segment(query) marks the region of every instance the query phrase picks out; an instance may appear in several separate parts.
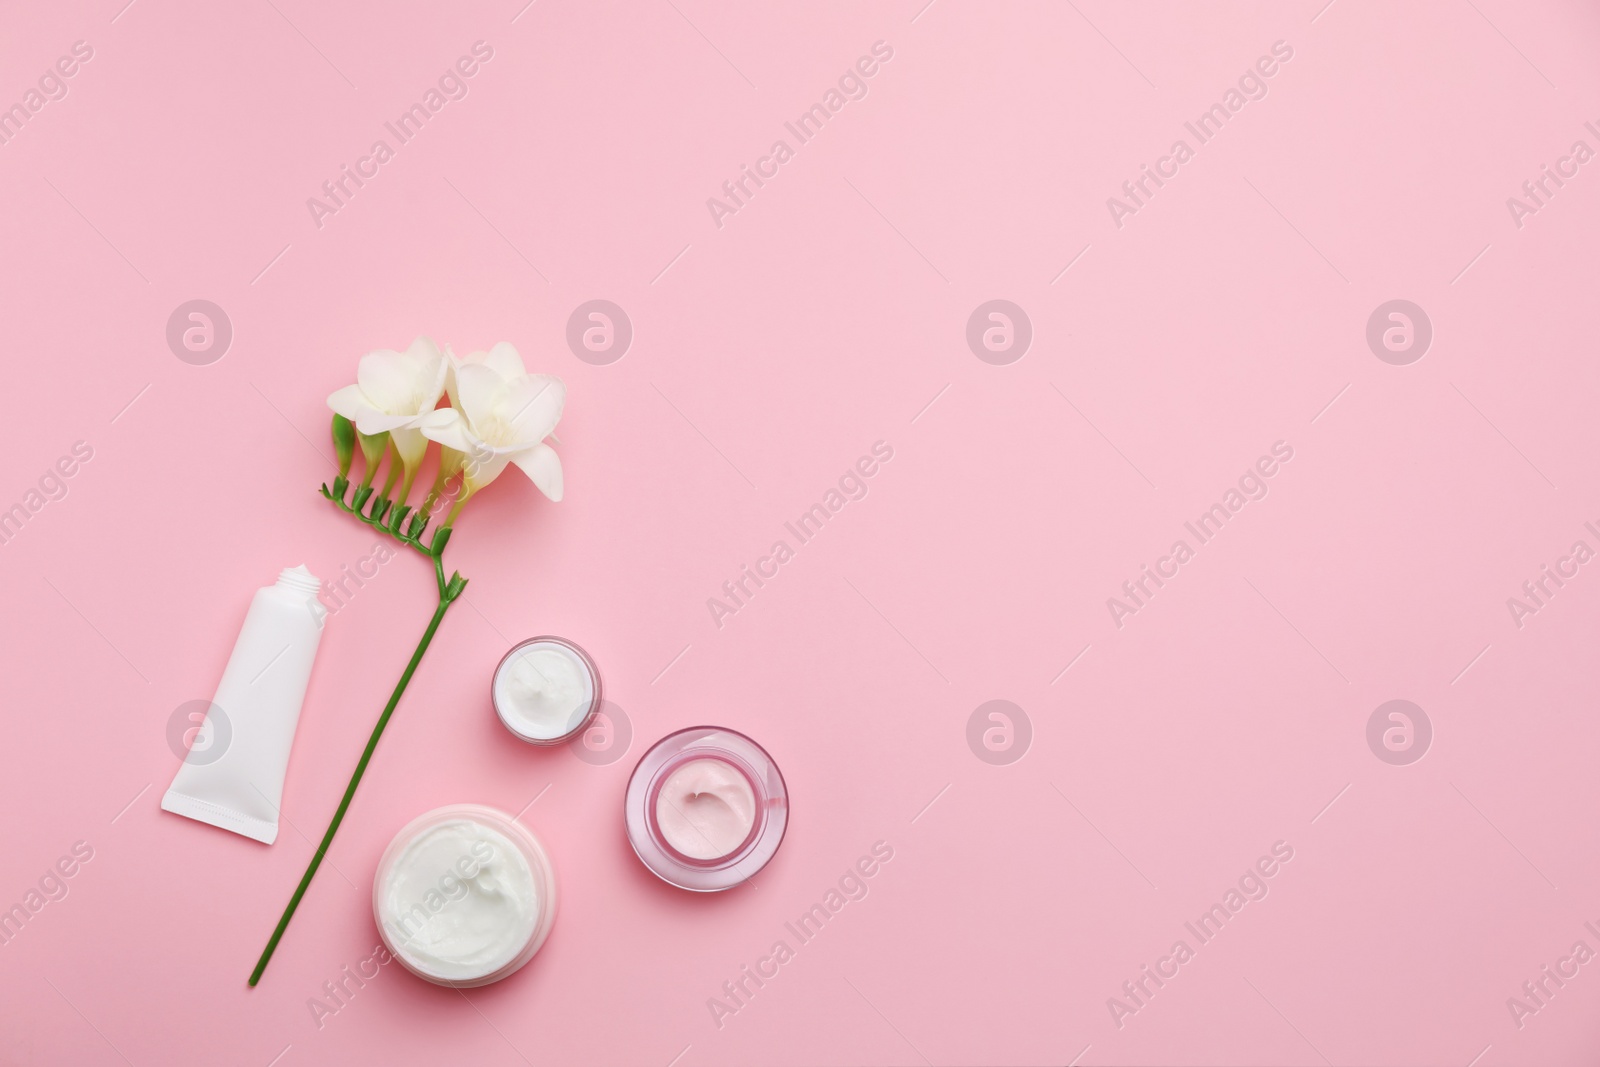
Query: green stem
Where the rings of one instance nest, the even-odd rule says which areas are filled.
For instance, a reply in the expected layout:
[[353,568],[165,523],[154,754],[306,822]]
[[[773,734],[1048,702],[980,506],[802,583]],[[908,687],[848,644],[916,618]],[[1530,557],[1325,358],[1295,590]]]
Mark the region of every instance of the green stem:
[[456,573],[447,581],[444,576],[442,560],[443,543],[437,544],[434,552],[423,548],[409,541],[433,559],[439,596],[439,603],[410,660],[392,693],[370,736],[331,822],[256,965],[249,979],[250,987],[257,984],[328,850],[340,826],[382,735],[402,696],[449,607],[465,588],[465,581]]

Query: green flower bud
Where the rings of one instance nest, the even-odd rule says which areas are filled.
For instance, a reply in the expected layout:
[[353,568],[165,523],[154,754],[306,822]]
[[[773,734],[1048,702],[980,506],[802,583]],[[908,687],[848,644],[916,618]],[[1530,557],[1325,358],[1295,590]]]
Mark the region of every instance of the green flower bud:
[[347,478],[352,462],[356,433],[353,423],[342,415],[334,414],[332,422],[332,437],[336,453],[340,478]]

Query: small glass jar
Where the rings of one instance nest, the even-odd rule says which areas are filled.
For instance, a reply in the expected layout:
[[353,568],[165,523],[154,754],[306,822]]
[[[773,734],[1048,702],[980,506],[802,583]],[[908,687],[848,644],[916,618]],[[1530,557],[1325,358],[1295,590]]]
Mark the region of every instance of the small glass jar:
[[[624,800],[625,825],[631,846],[645,866],[667,883],[692,891],[713,892],[734,888],[760,871],[777,851],[787,827],[789,806],[785,783],[777,765],[755,741],[729,728],[702,726],[681,730],[663,738],[644,754],[632,773]],[[724,793],[727,804],[715,796],[717,822],[696,827],[696,812],[674,801],[671,789],[688,790],[702,782]],[[749,826],[741,840],[738,835],[748,805]],[[699,800],[703,794],[687,793],[692,800]]]
[[514,645],[496,667],[491,679],[491,702],[500,721],[513,735],[530,744],[548,746],[563,744],[582,733],[591,724],[603,701],[601,676],[592,658],[579,645],[557,636],[538,636]]
[[381,857],[373,882],[373,910],[380,937],[392,956],[414,974],[434,984],[469,989],[499,981],[524,966],[542,946],[553,924],[558,903],[552,862],[537,838],[510,815],[485,805],[464,804],[441,807],[417,817],[397,834]]

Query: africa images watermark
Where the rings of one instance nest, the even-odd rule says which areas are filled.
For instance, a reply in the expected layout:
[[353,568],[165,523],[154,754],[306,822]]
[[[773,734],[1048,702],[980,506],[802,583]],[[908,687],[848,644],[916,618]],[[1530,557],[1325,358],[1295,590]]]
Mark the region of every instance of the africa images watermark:
[[1197,541],[1194,547],[1184,538],[1176,539],[1167,554],[1158,558],[1153,566],[1143,565],[1139,576],[1123,583],[1122,589],[1125,599],[1114,596],[1107,599],[1106,606],[1117,629],[1123,629],[1125,617],[1137,614],[1166,582],[1176,577],[1182,566],[1194,558],[1198,547],[1205,545],[1221,532],[1224,525],[1250,502],[1264,499],[1269,493],[1268,481],[1279,472],[1281,464],[1286,464],[1294,457],[1294,449],[1286,442],[1280,439],[1271,446],[1270,455],[1263,455],[1238,479],[1236,487],[1229,487],[1220,499],[1193,520],[1184,522],[1185,529]]
[[63,855],[39,877],[35,886],[30,886],[19,902],[0,914],[0,946],[8,945],[48,904],[64,900],[70,892],[69,883],[95,855],[94,848],[86,841],[80,840],[73,843],[68,854]]
[[1158,958],[1153,966],[1143,963],[1137,977],[1123,982],[1122,997],[1107,997],[1106,1006],[1119,1030],[1125,1026],[1126,1018],[1142,1011],[1162,988],[1181,973],[1181,968],[1193,960],[1199,948],[1213,941],[1234,917],[1243,911],[1248,903],[1264,900],[1270,892],[1269,880],[1276,876],[1294,857],[1294,848],[1282,839],[1273,843],[1269,855],[1262,855],[1225,891],[1220,902],[1213,904],[1194,921],[1186,921],[1183,926],[1196,942],[1194,947],[1181,937],[1173,943],[1168,953]]
[[382,124],[396,145],[381,137],[373,142],[367,154],[357,158],[353,167],[341,163],[339,176],[322,183],[323,200],[315,196],[307,198],[306,205],[316,229],[323,229],[325,216],[334,215],[348,205],[358,190],[380,173],[380,168],[395,157],[398,148],[410,142],[449,101],[465,99],[469,92],[469,80],[479,73],[480,67],[494,57],[494,48],[480,39],[471,46],[471,54],[459,57],[422,95],[420,102],[412,104],[391,121]]
[[322,581],[318,596],[310,603],[311,611],[320,628],[328,616],[339,614],[368,582],[377,577],[383,564],[396,557],[396,551],[385,541],[377,541],[366,555],[361,556],[353,565],[348,563],[342,565],[339,577]]
[[337,1014],[349,1006],[358,991],[365,988],[366,982],[378,977],[382,967],[390,963],[393,957],[381,943],[375,946],[371,954],[355,964],[353,972],[351,965],[344,965],[336,979],[324,981],[321,995],[307,998],[306,1004],[319,1031],[323,1028],[327,1019]]
[[[872,445],[871,454],[862,456],[838,478],[836,487],[830,487],[819,502],[812,505],[794,520],[782,524],[798,545],[805,545],[820,532],[828,521],[844,509],[847,503],[863,499],[868,495],[868,482],[894,457],[894,449],[885,441],[879,440]],[[736,578],[723,583],[722,591],[727,600],[715,596],[707,598],[706,604],[712,620],[718,630],[723,629],[725,617],[736,614],[748,604],[758,590],[778,575],[782,566],[795,558],[796,549],[781,537],[773,543],[767,554],[757,558],[753,565],[744,565]]]
[[795,157],[796,149],[814,138],[833,117],[843,110],[847,102],[862,100],[869,94],[868,82],[894,55],[894,49],[882,39],[871,46],[871,54],[862,56],[837,79],[836,86],[827,89],[818,103],[813,104],[793,121],[786,121],[783,126],[796,143],[792,146],[786,138],[775,139],[767,153],[757,158],[753,166],[741,164],[739,176],[722,183],[722,197],[707,198],[706,205],[717,230],[723,228],[725,216],[737,214],[766,182],[778,176],[781,167]]
[[65,499],[70,489],[68,483],[94,455],[94,448],[82,439],[72,445],[70,453],[61,456],[41,474],[35,487],[30,487],[23,495],[20,501],[0,511],[0,545],[9,544],[21,531],[26,524],[48,504]]
[[[1542,964],[1536,978],[1522,982],[1521,996],[1507,997],[1506,1006],[1513,1022],[1519,1031],[1524,1028],[1528,1017],[1534,1016],[1547,1007],[1567,982],[1577,977],[1582,966],[1595,958],[1595,951],[1582,938],[1573,944],[1568,954],[1557,958],[1553,966]],[[1590,934],[1600,938],[1600,929],[1592,922],[1586,920],[1583,925]]]
[[[384,920],[388,935],[398,945],[404,945],[424,932],[453,903],[464,899],[473,892],[470,886],[495,856],[495,849],[488,841],[476,840],[440,876],[437,881],[394,918]],[[384,944],[378,944],[367,958],[342,968],[338,977],[324,982],[321,994],[308,998],[306,1004],[318,1029],[322,1029],[326,1020],[349,1006],[356,994],[394,958]]]
[[1269,93],[1267,81],[1277,74],[1281,64],[1287,64],[1294,56],[1294,49],[1284,39],[1272,43],[1270,54],[1259,57],[1223,94],[1220,101],[1212,105],[1195,119],[1184,123],[1184,127],[1197,143],[1193,147],[1182,137],[1174,141],[1168,153],[1158,158],[1153,166],[1141,163],[1140,175],[1122,184],[1123,199],[1113,195],[1105,201],[1111,221],[1119,231],[1123,226],[1125,217],[1137,214],[1166,182],[1179,175],[1181,166],[1195,158],[1198,149],[1219,134],[1232,117],[1242,111],[1248,102],[1264,99]]
[[[1580,539],[1573,543],[1567,554],[1557,557],[1553,569],[1549,563],[1541,564],[1539,575],[1522,583],[1522,598],[1508,597],[1506,603],[1513,623],[1519,631],[1526,625],[1525,618],[1537,614],[1567,582],[1578,576],[1581,566],[1595,558],[1595,552],[1584,540]],[[1591,534],[1600,540],[1600,531],[1593,522],[1586,521],[1583,527]]]
[[754,964],[741,964],[737,977],[723,983],[721,996],[707,997],[706,1005],[716,1027],[722,1030],[726,1019],[748,1007],[755,995],[780,973],[781,967],[795,959],[798,949],[816,938],[831,919],[842,911],[848,903],[864,900],[870,891],[869,883],[895,856],[894,848],[888,842],[880,840],[873,843],[869,855],[861,855],[824,893],[820,902],[814,903],[795,920],[784,922],[783,927],[787,936],[777,939],[766,953],[755,960]]
[[24,91],[19,100],[8,106],[0,105],[0,146],[10,143],[33,117],[42,111],[48,103],[64,99],[69,93],[68,79],[72,78],[95,54],[92,46],[84,40],[77,40],[71,47],[70,54],[61,56],[37,78],[35,86]]
[[[1519,230],[1524,227],[1526,217],[1537,214],[1564,185],[1566,181],[1576,177],[1583,165],[1595,158],[1595,151],[1582,139],[1573,142],[1567,154],[1557,158],[1553,169],[1549,164],[1542,164],[1540,175],[1530,180],[1524,181],[1521,188],[1523,197],[1507,197],[1506,205],[1515,228]],[[1600,129],[1591,121],[1585,121],[1584,126],[1595,138],[1600,138]]]

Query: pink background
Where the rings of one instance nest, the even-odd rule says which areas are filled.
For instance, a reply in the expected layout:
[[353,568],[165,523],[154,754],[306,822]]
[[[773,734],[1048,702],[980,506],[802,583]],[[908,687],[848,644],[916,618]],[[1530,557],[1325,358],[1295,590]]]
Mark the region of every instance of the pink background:
[[[1600,574],[1589,564],[1519,629],[1505,603],[1600,521],[1593,316],[1600,163],[1590,162],[1519,229],[1505,202],[1600,122],[1600,13],[1577,2],[1107,4],[575,2],[324,6],[300,1],[107,0],[6,10],[0,104],[17,100],[80,39],[95,55],[0,152],[10,416],[0,423],[0,509],[11,507],[79,440],[94,456],[5,546],[0,906],[11,907],[79,840],[94,856],[0,952],[0,1060],[17,1063],[1149,1064],[1583,1064],[1600,1052],[1600,963],[1591,962],[1519,1026],[1506,1002],[1600,925],[1594,651]],[[419,670],[323,869],[259,989],[244,981],[434,603],[423,561],[392,561],[328,625],[288,775],[281,837],[269,848],[158,810],[178,762],[165,738],[174,708],[212,693],[252,590],[296,562],[325,577],[368,554],[374,536],[326,505],[328,393],[352,379],[357,356],[425,332],[465,353],[505,339],[571,388],[560,436],[568,499],[553,506],[513,472],[466,510],[448,558],[472,583]],[[513,979],[462,996],[386,966],[320,1026],[307,1001],[373,952],[369,880],[389,837],[423,810],[468,800],[519,811],[552,850],[565,898],[548,946]],[[658,884],[629,853],[619,809],[629,768],[655,737],[706,720],[749,731],[784,767],[795,810],[787,842],[753,887],[703,899]],[[487,707],[488,673],[512,641],[561,633],[590,648],[635,731],[630,752],[604,767],[513,741]],[[430,124],[319,230],[304,204],[479,39],[495,54]],[[1280,439],[1295,450],[1269,487],[1119,629],[1105,603]],[[705,203],[881,39],[894,57],[740,212],[715,226]],[[895,458],[720,630],[705,604],[881,439]],[[1281,39],[1294,51],[1254,100],[1119,229],[1105,203]],[[720,1029],[707,1005],[879,840],[895,858]],[[636,336],[620,362],[587,365],[564,342],[572,309],[598,297],[623,306]],[[1399,297],[1425,308],[1435,339],[1420,362],[1393,367],[1367,348],[1367,316]],[[220,362],[190,366],[164,340],[172,309],[200,297],[224,308],[236,335]],[[964,340],[972,309],[996,297],[1022,306],[1035,334],[1020,362],[982,363]],[[1367,747],[1368,716],[1396,697],[1421,705],[1435,733],[1423,760],[1393,767]],[[1026,758],[997,767],[968,749],[968,717],[991,698],[1016,702],[1033,726]],[[1184,930],[1280,840],[1295,855],[1209,945]],[[1182,938],[1196,956],[1121,1026],[1106,1002]]]

